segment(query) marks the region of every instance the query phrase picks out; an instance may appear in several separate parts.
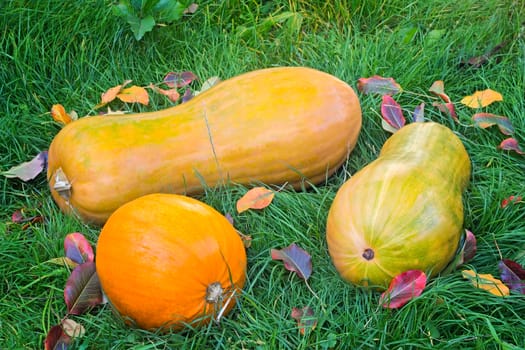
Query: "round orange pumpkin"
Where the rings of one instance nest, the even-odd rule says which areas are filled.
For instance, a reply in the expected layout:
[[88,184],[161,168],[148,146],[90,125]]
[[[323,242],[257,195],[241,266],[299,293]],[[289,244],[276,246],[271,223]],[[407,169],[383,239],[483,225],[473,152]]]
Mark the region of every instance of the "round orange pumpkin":
[[144,329],[181,329],[187,324],[195,326],[207,323],[215,317],[229,312],[245,283],[246,265],[246,255],[242,240],[230,222],[216,210],[202,202],[185,196],[172,194],[152,194],[141,197],[123,205],[112,214],[102,229],[97,243],[96,266],[102,288],[110,302],[126,321]]

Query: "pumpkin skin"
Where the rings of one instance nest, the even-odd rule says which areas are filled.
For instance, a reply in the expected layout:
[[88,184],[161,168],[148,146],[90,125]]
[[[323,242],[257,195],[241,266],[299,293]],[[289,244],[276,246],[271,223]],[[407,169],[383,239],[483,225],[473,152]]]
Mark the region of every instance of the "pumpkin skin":
[[[246,263],[245,248],[239,235],[227,219],[213,208],[195,199],[175,194],[150,194],[126,203],[111,215],[102,229],[97,243],[96,266],[102,288],[110,302],[125,320],[143,329],[182,329],[186,323],[195,326],[207,323],[225,306],[224,316],[229,312],[245,283]],[[218,300],[211,300],[208,289],[218,291]]]
[[53,139],[48,152],[48,180],[52,196],[61,209],[67,213],[73,212],[88,223],[101,224],[121,205],[135,198],[151,193],[175,193],[193,195],[201,193],[205,186],[213,187],[231,182],[242,184],[257,182],[280,185],[286,183],[296,188],[322,182],[342,164],[355,146],[361,126],[361,111],[358,99],[352,88],[332,75],[305,67],[281,67],[256,70],[224,81],[183,104],[156,112],[134,114],[85,117],[66,125]]
[[468,154],[458,137],[448,128],[437,123],[413,123],[403,127],[387,140],[382,148],[378,158],[356,173],[340,187],[328,213],[326,238],[331,259],[342,278],[357,285],[368,286],[380,289],[387,288],[392,278],[408,270],[420,270],[434,276],[443,270],[454,256],[463,233],[463,211],[462,194],[469,182],[471,168]]

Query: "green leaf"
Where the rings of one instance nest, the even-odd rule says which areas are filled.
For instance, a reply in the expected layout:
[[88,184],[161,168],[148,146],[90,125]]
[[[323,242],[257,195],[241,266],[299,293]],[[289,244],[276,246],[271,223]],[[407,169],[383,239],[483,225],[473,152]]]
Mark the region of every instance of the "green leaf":
[[186,8],[190,5],[190,1],[164,0],[159,0],[153,9],[153,11],[158,22],[170,23],[179,20],[183,15]]
[[136,40],[140,40],[145,34],[146,33],[152,30],[155,25],[155,21],[153,17],[149,15],[142,19],[137,18],[139,17],[134,17],[132,21],[130,22],[128,16],[128,22],[130,25],[131,29],[135,36]]

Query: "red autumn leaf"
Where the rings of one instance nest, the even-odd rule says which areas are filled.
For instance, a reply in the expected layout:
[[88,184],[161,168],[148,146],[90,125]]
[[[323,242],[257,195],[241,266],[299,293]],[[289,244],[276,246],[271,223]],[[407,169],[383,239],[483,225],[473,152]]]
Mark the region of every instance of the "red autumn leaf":
[[117,94],[117,98],[124,102],[129,103],[140,103],[144,105],[148,105],[149,101],[149,96],[145,88],[134,85],[130,87],[123,89]]
[[299,308],[293,307],[291,313],[291,317],[296,320],[298,324],[299,332],[303,335],[308,331],[314,330],[317,324],[317,319],[314,314],[314,311],[310,307],[306,306],[307,307]]
[[453,103],[444,103],[434,102],[432,105],[438,109],[440,111],[447,114],[453,118],[453,120],[458,121],[460,121],[459,120],[456,113],[455,108]]
[[501,201],[501,208],[504,208],[511,204],[522,203],[522,197],[520,196],[516,196],[512,195],[506,198]]
[[426,286],[427,277],[424,272],[417,270],[409,270],[398,275],[393,278],[387,290],[381,294],[379,302],[384,308],[399,308],[405,305],[409,301],[419,296]]
[[41,151],[31,160],[12,167],[8,170],[0,173],[4,176],[8,178],[18,178],[24,181],[28,181],[34,179],[38,175],[46,168],[47,164],[47,151]]
[[498,148],[503,150],[514,151],[519,154],[525,154],[525,153],[520,147],[517,140],[511,137],[506,139],[502,141],[498,147]]
[[169,100],[173,102],[177,102],[180,98],[180,94],[177,89],[173,88],[174,89],[165,89],[159,88],[159,87],[152,84],[150,84],[150,88],[154,90],[156,92],[168,97]]
[[77,266],[72,272],[66,283],[64,291],[64,298],[69,314],[80,315],[90,308],[100,304],[103,302],[103,296],[99,280],[94,262],[87,262]]
[[399,129],[405,125],[406,121],[403,115],[400,105],[389,95],[383,95],[382,99],[381,110],[381,114],[384,121],[395,130]]
[[56,325],[51,327],[47,334],[44,342],[44,346],[45,350],[67,350],[68,346],[71,342],[72,338],[65,333],[61,325]]
[[307,280],[310,276],[312,272],[312,268],[311,257],[307,252],[298,246],[294,243],[289,246],[283,249],[271,249],[271,258],[274,260],[282,260],[286,269],[295,272],[301,278]]
[[121,91],[123,87],[131,83],[131,80],[125,80],[123,84],[119,85],[118,85],[107,90],[101,96],[101,102],[94,108],[99,108],[113,101]]
[[438,96],[446,103],[450,103],[452,102],[448,95],[445,94],[444,87],[444,83],[442,80],[438,80],[433,83],[429,89],[429,92],[433,93],[434,95]]
[[413,122],[423,122],[425,121],[424,116],[424,112],[425,104],[424,102],[415,107],[412,117]]
[[486,89],[482,91],[476,91],[473,95],[465,96],[461,101],[461,103],[471,108],[480,108],[485,107],[497,101],[503,101],[503,96],[498,92],[490,89]]
[[183,87],[190,84],[193,81],[198,79],[198,77],[193,73],[189,71],[184,71],[186,72],[171,72],[167,73],[163,80],[163,82],[167,85],[172,88],[178,88]]
[[525,270],[520,264],[508,259],[503,259],[498,263],[498,267],[500,271],[502,281],[508,286],[510,290],[514,290],[521,294],[525,294]]
[[264,187],[256,187],[251,189],[238,200],[236,204],[236,208],[239,214],[249,209],[262,209],[268,206],[272,201],[275,195],[274,191],[268,189]]
[[85,236],[78,232],[67,234],[64,240],[64,245],[65,253],[66,257],[79,264],[90,262],[94,261],[94,253],[92,247],[85,237]]
[[54,104],[51,109],[51,115],[54,120],[65,125],[73,121],[73,119],[71,115],[66,112],[64,107],[60,104]]
[[475,125],[481,128],[487,128],[494,125],[497,125],[502,133],[506,135],[510,135],[514,133],[514,129],[512,124],[508,118],[503,116],[499,116],[494,114],[488,113],[478,113],[473,115],[472,120],[474,121]]
[[22,214],[22,210],[16,210],[12,215],[12,222],[15,223],[20,223],[24,222],[25,218],[23,212]]
[[401,86],[392,78],[385,78],[378,75],[373,76],[368,78],[362,78],[358,79],[357,87],[363,94],[367,94],[374,93],[384,95],[392,95],[402,91]]

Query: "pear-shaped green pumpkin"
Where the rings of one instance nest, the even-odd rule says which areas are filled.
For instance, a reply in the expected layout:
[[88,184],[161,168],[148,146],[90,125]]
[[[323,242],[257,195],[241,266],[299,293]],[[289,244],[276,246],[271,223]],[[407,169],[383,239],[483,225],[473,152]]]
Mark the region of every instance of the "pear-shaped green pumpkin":
[[432,276],[443,270],[455,255],[463,232],[463,209],[462,194],[469,182],[471,167],[469,157],[461,141],[449,128],[437,123],[411,123],[400,129],[385,142],[378,158],[359,171],[341,186],[331,206],[327,221],[327,242],[330,255],[335,266],[343,279],[358,285],[375,287],[381,289],[386,288],[393,277],[405,271],[415,269],[423,271]]

